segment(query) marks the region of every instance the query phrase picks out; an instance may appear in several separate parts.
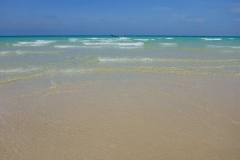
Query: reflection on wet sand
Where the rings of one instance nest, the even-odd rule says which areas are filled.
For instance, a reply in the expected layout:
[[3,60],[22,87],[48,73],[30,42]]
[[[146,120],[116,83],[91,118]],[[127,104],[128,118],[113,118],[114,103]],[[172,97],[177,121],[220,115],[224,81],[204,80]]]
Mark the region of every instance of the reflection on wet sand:
[[145,76],[138,78],[102,81],[93,81],[81,83],[57,84],[51,82],[51,86],[32,89],[28,91],[10,90],[0,92],[1,96],[0,133],[0,155],[1,159],[106,159],[238,159],[240,155],[240,120],[239,97],[240,89],[239,78],[235,77],[207,77],[182,77],[173,75],[169,77]]

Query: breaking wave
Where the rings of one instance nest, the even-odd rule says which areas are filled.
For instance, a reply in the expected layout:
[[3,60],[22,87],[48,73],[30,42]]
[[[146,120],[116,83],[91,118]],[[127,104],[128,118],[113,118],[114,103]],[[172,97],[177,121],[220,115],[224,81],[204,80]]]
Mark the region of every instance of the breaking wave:
[[177,46],[177,43],[159,43],[161,46],[166,47],[173,47]]
[[144,41],[149,41],[149,39],[135,39],[133,40]]
[[207,45],[208,47],[213,48],[227,48],[236,49],[240,49],[240,46],[221,46],[211,45]]
[[79,40],[78,38],[69,38],[70,43],[71,42],[75,42]]
[[217,41],[222,40],[222,38],[199,38],[206,41]]
[[114,46],[112,47],[116,46],[114,47],[118,46],[122,47],[127,46],[136,46],[140,47],[144,45],[144,44],[143,42],[129,43],[121,43],[107,42],[84,42],[83,44],[87,46],[110,46],[108,47]]
[[53,47],[58,48],[79,48],[81,46],[68,45],[56,45]]
[[15,44],[12,45],[15,46],[43,46],[53,43],[57,42],[56,41],[48,40],[37,40],[32,42],[28,42],[24,41],[25,42],[19,42]]
[[3,55],[8,53],[12,53],[9,51],[0,51],[0,54]]

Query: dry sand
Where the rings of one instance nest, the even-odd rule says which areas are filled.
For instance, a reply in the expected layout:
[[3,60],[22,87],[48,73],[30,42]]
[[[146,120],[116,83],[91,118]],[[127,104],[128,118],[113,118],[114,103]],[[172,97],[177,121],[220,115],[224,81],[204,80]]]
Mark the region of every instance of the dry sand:
[[240,159],[240,79],[236,77],[213,77],[153,76],[145,75],[141,77],[117,80],[95,81],[54,85],[47,87],[38,87],[30,86],[24,89],[11,89],[0,92],[1,111],[0,116],[0,159],[13,160],[40,160],[107,159],[202,159]]

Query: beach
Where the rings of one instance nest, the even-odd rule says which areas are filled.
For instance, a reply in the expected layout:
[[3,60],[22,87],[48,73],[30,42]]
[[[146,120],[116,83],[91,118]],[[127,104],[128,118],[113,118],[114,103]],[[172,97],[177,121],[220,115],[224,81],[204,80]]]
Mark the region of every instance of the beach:
[[0,37],[0,155],[1,159],[37,159],[160,159],[239,159],[240,155],[240,98],[240,54],[239,37],[178,37],[172,36],[122,37],[118,38],[93,36],[87,37]]

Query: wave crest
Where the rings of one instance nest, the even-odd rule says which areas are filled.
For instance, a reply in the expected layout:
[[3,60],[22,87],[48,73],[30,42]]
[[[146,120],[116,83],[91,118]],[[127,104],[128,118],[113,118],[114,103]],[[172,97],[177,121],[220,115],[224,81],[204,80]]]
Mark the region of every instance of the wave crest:
[[222,38],[199,38],[206,41],[217,41],[222,40]]
[[15,44],[12,45],[14,46],[43,46],[53,43],[57,42],[56,41],[48,40],[35,40],[37,41],[29,42],[25,41],[23,42],[19,42]]
[[161,46],[168,47],[173,47],[177,46],[177,43],[160,43]]

